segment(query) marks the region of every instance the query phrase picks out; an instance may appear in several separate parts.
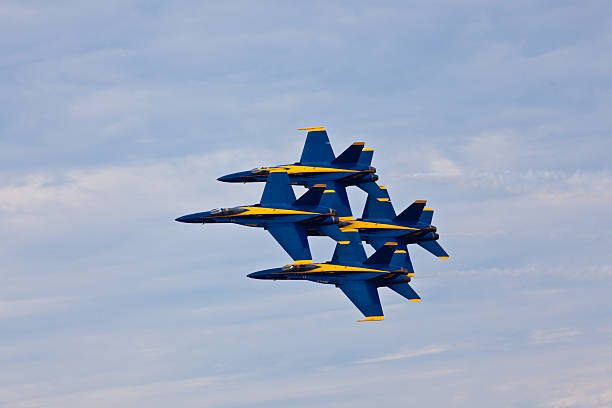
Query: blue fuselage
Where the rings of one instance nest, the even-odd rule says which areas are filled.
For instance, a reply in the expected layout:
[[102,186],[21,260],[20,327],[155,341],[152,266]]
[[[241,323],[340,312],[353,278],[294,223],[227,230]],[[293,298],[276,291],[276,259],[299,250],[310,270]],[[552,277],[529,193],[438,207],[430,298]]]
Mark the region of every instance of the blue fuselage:
[[375,173],[376,169],[370,166],[354,165],[346,165],[340,166],[328,163],[310,163],[307,165],[297,164],[292,164],[258,168],[249,171],[245,171],[229,174],[218,178],[219,181],[238,183],[257,182],[265,182],[270,171],[281,169],[287,172],[291,183],[295,185],[311,186],[315,184],[330,182],[340,182],[346,186],[375,181],[379,178]]

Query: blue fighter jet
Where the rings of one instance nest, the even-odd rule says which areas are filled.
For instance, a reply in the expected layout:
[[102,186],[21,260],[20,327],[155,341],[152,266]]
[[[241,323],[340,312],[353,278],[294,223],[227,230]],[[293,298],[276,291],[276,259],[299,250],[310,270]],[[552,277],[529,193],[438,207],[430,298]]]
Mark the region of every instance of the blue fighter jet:
[[379,190],[375,182],[378,178],[375,168],[371,166],[373,150],[364,148],[364,142],[355,142],[336,158],[332,148],[325,128],[321,127],[299,128],[308,131],[306,140],[300,161],[292,164],[256,168],[249,171],[244,171],[226,175],[218,178],[219,181],[228,182],[265,182],[270,172],[276,169],[284,169],[288,174],[292,184],[311,187],[317,184],[326,184],[337,192],[344,205],[338,215],[342,217],[352,216],[345,187],[355,185],[369,194],[378,195]]
[[416,302],[422,300],[409,284],[413,273],[403,267],[407,253],[394,242],[387,242],[371,256],[367,258],[360,238],[357,231],[347,231],[348,242],[338,242],[332,260],[326,263],[297,262],[278,268],[264,270],[252,273],[246,276],[256,279],[279,280],[306,280],[319,283],[332,284],[339,288],[362,313],[366,318],[358,321],[366,321],[383,320],[384,316],[378,293],[378,287],[387,287],[411,301]]
[[[354,229],[358,230],[362,239],[377,249],[381,248],[387,241],[396,241],[403,250],[407,250],[407,244],[417,244],[441,259],[446,259],[450,257],[437,241],[439,237],[436,226],[431,225],[434,211],[430,208],[425,208],[426,200],[417,200],[398,215],[395,212],[386,187],[381,185],[379,195],[368,195],[362,218],[355,219],[341,218],[344,222],[349,223],[343,229]],[[410,271],[414,271],[407,252],[405,267]]]
[[338,206],[339,200],[334,191],[326,188],[325,184],[316,184],[297,200],[290,184],[287,172],[276,168],[269,173],[260,203],[256,204],[229,208],[222,208],[187,215],[177,218],[176,221],[187,223],[234,223],[254,227],[262,227],[271,233],[274,238],[295,261],[307,261],[311,262],[312,258],[307,238],[308,235],[326,235],[337,241],[345,241],[346,237],[339,227],[347,224],[340,221],[337,212],[333,208]]

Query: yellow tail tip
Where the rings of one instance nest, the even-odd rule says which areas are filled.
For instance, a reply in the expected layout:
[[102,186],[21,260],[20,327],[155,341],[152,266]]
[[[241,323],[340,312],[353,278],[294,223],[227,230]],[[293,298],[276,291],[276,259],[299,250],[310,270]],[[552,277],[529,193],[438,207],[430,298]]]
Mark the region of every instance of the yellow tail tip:
[[298,128],[297,130],[317,131],[326,131],[325,127],[307,127],[303,128]]
[[370,316],[368,317],[364,318],[366,319],[357,320],[357,322],[370,321],[379,321],[384,320],[384,316]]
[[447,256],[440,256],[439,259],[448,259],[451,257]]
[[421,302],[421,299],[408,299],[412,302]]

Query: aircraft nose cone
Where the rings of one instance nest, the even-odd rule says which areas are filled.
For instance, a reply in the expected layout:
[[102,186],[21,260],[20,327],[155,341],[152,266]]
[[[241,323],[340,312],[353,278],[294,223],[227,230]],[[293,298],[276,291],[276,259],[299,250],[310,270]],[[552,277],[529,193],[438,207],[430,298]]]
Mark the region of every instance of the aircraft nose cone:
[[261,271],[259,272],[254,272],[247,275],[247,277],[255,279],[265,279],[265,275],[267,275],[268,274],[262,271]]
[[186,223],[202,223],[206,220],[203,218],[210,214],[206,213],[193,213],[195,214],[190,214],[179,217],[174,220],[176,221]]
[[234,181],[233,178],[234,178],[232,174],[227,174],[229,175],[225,175],[218,178],[217,180],[223,182],[230,182]]

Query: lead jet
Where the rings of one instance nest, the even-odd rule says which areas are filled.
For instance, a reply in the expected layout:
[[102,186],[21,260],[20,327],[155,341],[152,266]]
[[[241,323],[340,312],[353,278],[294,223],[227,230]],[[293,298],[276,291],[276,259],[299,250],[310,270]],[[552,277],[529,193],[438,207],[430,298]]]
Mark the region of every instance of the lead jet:
[[[387,241],[397,241],[403,250],[407,250],[407,244],[417,244],[442,260],[450,257],[437,241],[439,237],[436,226],[431,225],[434,210],[426,207],[426,200],[417,200],[398,215],[396,214],[385,186],[377,186],[381,190],[377,196],[368,195],[362,217],[355,220],[343,218],[348,224],[345,228],[358,230],[362,239],[377,249],[381,248]],[[410,271],[414,271],[407,252],[405,267]]]
[[342,153],[336,157],[331,146],[325,127],[299,128],[308,131],[306,140],[300,161],[292,164],[262,167],[226,175],[218,178],[219,181],[228,182],[265,182],[270,172],[279,169],[285,170],[288,174],[291,184],[300,185],[311,187],[317,184],[326,184],[337,192],[343,205],[338,215],[341,217],[352,216],[346,191],[346,187],[355,185],[369,194],[377,195],[379,190],[375,182],[378,178],[375,168],[371,166],[373,154],[373,149],[364,148],[364,142],[355,142]]
[[337,241],[346,240],[345,234],[340,230],[339,225],[343,225],[332,206],[337,206],[338,199],[334,191],[326,188],[324,184],[315,185],[297,200],[290,184],[287,172],[276,168],[270,172],[259,204],[217,209],[187,215],[177,218],[176,221],[187,223],[234,223],[252,227],[261,227],[270,232],[273,237],[295,261],[312,260],[311,254],[307,238],[308,235],[326,235]]
[[366,259],[366,255],[357,231],[346,231],[350,241],[338,242],[331,261],[326,263],[297,262],[278,268],[264,270],[252,273],[246,276],[256,279],[279,280],[306,280],[326,284],[333,284],[340,289],[361,312],[366,318],[358,321],[370,321],[383,320],[384,316],[378,293],[378,287],[387,287],[411,301],[418,302],[422,300],[409,284],[413,273],[403,268],[407,252],[399,247],[396,242],[387,242],[371,256]]

